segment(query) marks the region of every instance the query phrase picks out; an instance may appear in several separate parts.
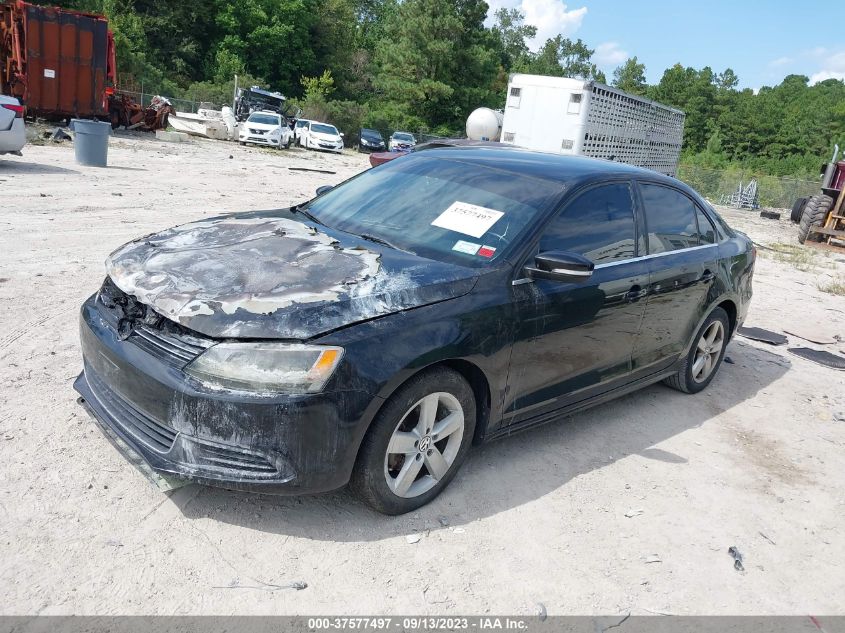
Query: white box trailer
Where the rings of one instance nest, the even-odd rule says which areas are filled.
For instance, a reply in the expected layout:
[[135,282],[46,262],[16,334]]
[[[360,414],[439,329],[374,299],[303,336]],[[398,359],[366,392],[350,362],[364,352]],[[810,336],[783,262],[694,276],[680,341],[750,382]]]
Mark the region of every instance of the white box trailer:
[[509,79],[507,98],[503,120],[501,141],[534,150],[601,158],[648,168],[675,177],[681,149],[685,114],[681,111],[600,83],[577,79],[513,73]]

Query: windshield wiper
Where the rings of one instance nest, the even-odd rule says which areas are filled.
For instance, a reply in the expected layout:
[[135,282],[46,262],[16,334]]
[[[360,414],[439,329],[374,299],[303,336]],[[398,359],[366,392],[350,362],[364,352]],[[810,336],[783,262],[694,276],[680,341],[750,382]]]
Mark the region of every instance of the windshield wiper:
[[312,221],[325,226],[318,218],[308,211],[304,204],[302,205],[294,205],[290,208],[293,213],[301,214]]
[[410,253],[410,251],[405,250],[380,237],[370,234],[363,233],[365,234],[359,234],[358,236],[363,239],[386,246],[395,250],[404,251],[402,252]]

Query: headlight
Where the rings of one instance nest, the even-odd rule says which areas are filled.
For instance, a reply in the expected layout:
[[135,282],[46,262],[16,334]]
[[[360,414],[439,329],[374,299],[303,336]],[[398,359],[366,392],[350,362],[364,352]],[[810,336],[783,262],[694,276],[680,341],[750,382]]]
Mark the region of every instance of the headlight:
[[344,350],[339,347],[273,343],[219,343],[205,351],[185,368],[185,372],[209,386],[268,393],[313,393],[321,391],[341,360]]

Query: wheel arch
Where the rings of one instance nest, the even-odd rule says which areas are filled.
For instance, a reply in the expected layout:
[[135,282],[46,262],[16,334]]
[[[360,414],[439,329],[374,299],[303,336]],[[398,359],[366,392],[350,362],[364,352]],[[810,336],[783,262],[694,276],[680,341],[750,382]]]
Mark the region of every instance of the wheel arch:
[[[736,303],[730,298],[724,299],[714,307],[722,308],[727,313],[729,320],[729,338],[732,337],[736,330],[738,315],[738,309]],[[712,312],[713,308],[709,311]]]
[[703,311],[701,316],[694,329],[690,338],[681,355],[681,358],[688,354],[702,325],[710,315],[716,308],[721,308],[727,313],[729,321],[729,340],[732,338],[736,331],[739,316],[737,299],[729,295],[723,295],[714,301]]
[[390,385],[388,390],[381,392],[378,397],[383,399],[368,421],[367,428],[362,435],[362,439],[394,393],[419,374],[437,367],[446,367],[458,373],[467,381],[471,388],[476,402],[476,420],[473,443],[477,444],[482,441],[490,419],[492,395],[489,379],[483,370],[476,364],[465,359],[457,358],[448,358],[439,360],[417,368],[403,375],[401,379]]

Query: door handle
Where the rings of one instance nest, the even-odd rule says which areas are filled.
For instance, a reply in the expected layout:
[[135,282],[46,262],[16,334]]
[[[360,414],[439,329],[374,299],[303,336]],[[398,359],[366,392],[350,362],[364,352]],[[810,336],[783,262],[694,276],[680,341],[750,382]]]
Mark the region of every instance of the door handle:
[[644,297],[648,294],[647,290],[643,289],[639,286],[635,285],[629,291],[625,293],[625,300],[629,303],[633,303],[639,300]]
[[709,283],[715,279],[715,274],[713,273],[709,270],[705,270],[700,280],[701,281],[705,283]]

